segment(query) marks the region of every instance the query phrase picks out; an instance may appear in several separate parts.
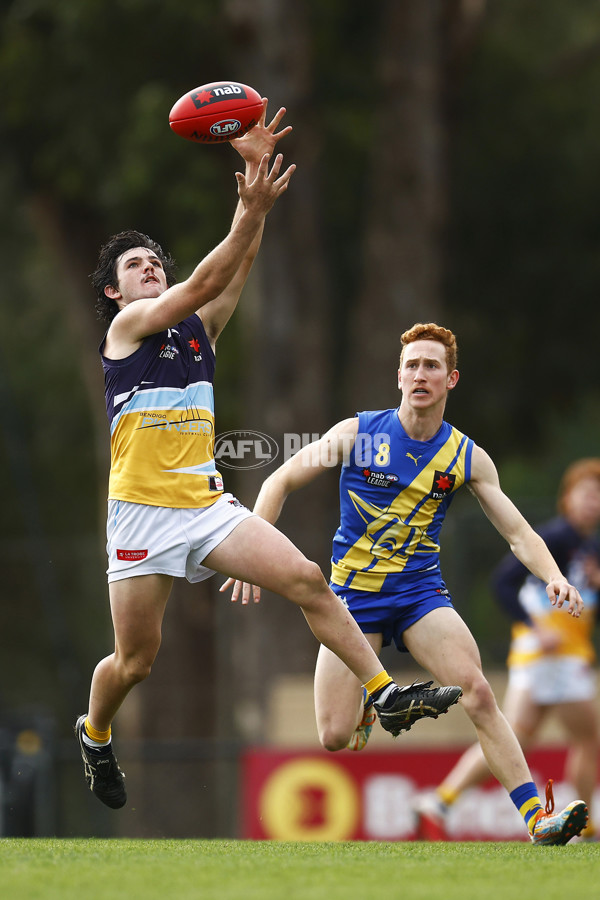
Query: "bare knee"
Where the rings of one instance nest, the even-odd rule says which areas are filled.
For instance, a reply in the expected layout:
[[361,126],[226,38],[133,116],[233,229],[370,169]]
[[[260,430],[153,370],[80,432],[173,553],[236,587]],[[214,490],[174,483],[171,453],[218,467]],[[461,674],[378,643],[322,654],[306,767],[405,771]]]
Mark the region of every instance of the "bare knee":
[[116,661],[122,682],[129,687],[131,687],[143,681],[149,676],[158,651],[158,646],[145,648],[136,652],[116,654]]
[[289,599],[301,606],[305,608],[309,608],[326,594],[328,594],[328,587],[320,567],[315,563],[306,558],[295,572],[288,594]]
[[330,752],[335,752],[343,749],[347,746],[349,738],[342,738],[336,735],[332,735],[330,736],[324,736],[320,741],[323,748]]
[[498,710],[496,699],[490,686],[483,673],[478,670],[472,679],[467,683],[463,685],[463,691],[462,704],[465,710],[475,725],[476,725],[483,719],[491,714],[495,714]]
[[332,752],[341,750],[346,747],[351,736],[331,722],[327,722],[319,727],[319,739],[322,746],[325,750]]

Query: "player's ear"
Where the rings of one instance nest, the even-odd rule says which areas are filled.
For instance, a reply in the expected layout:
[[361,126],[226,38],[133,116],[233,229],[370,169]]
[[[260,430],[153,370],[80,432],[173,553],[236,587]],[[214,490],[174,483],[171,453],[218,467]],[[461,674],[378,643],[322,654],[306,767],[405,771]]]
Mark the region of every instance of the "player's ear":
[[447,386],[448,390],[452,390],[456,385],[459,379],[459,371],[455,368],[448,376]]
[[104,289],[105,295],[110,299],[116,300],[122,298],[120,291],[111,285],[107,285]]

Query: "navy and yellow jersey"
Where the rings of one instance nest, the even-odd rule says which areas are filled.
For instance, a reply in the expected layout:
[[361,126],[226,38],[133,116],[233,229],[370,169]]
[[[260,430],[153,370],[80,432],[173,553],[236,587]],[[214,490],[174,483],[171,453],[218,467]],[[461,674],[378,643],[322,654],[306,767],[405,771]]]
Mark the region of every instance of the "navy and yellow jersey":
[[433,439],[424,442],[416,441],[407,435],[400,422],[397,409],[359,413],[358,434],[349,460],[343,465],[340,478],[340,525],[334,537],[331,580],[335,585],[373,592],[395,590],[406,574],[432,570],[439,566],[439,535],[447,509],[460,486],[470,480],[473,441],[445,421]]
[[[495,597],[513,619],[511,647],[508,658],[508,666],[522,666],[548,655],[578,657],[591,663],[596,659],[592,637],[599,607],[599,590],[590,585],[586,571],[586,560],[591,557],[600,560],[600,544],[596,536],[589,537],[579,534],[563,516],[557,516],[537,529],[568,581],[577,588],[584,602],[584,610],[579,617],[569,616],[565,609],[553,608],[546,593],[546,584],[534,576],[512,554],[508,554],[494,571],[492,581]],[[555,630],[560,637],[560,644],[549,653],[542,648],[538,635],[532,627],[534,622],[550,630]]]
[[199,317],[194,314],[174,327],[146,338],[138,349],[127,358],[112,360],[103,356],[104,340],[100,347],[105,377],[105,392],[111,439],[111,468],[109,482],[109,497],[146,505],[179,508],[197,508],[211,506],[222,492],[222,480],[214,465],[214,405],[213,388],[215,357]]

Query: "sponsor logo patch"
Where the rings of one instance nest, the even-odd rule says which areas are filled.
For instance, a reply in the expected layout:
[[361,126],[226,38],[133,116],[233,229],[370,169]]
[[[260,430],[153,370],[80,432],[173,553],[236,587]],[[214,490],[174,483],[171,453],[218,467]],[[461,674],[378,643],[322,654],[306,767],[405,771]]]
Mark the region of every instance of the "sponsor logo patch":
[[173,345],[167,343],[161,345],[159,354],[159,358],[174,360],[179,353],[179,350]]
[[126,561],[139,561],[147,558],[148,554],[148,550],[133,550],[117,549],[116,553],[119,560]]
[[375,486],[387,488],[399,481],[399,477],[394,473],[386,473],[370,470],[372,469],[364,468],[362,473],[367,483]]
[[200,345],[197,339],[194,337],[193,339],[188,341],[189,346],[191,347],[194,352],[194,361],[198,362],[202,361],[202,355],[200,352]]
[[220,475],[214,476],[209,476],[209,491],[223,491],[223,481]]
[[441,500],[452,492],[456,478],[455,474],[441,472],[436,470],[434,474],[431,492],[433,499],[437,500]]

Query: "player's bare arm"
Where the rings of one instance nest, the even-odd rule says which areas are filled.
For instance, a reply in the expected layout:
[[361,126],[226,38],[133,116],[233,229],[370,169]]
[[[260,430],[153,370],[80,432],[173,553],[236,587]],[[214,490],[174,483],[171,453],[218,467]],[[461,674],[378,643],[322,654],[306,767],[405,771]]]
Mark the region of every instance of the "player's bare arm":
[[111,358],[122,358],[134,351],[145,337],[173,326],[221,294],[235,275],[251,245],[262,227],[265,217],[278,197],[286,190],[295,166],[291,166],[280,176],[283,156],[278,153],[269,170],[269,156],[265,154],[260,163],[255,177],[251,180],[237,171],[238,192],[244,208],[226,238],[206,256],[187,279],[167,289],[164,278],[149,292],[144,281],[146,270],[150,262],[143,253],[140,260],[139,285],[134,279],[125,290],[121,266],[129,261],[129,253],[117,266],[118,286],[107,287],[106,292],[120,305],[120,311],[112,322],[108,332],[105,352]]
[[562,573],[544,541],[534,530],[501,488],[496,468],[488,454],[475,444],[472,456],[472,476],[468,486],[479,502],[486,515],[498,531],[507,541],[513,554],[537,577],[546,583],[546,590],[551,603],[559,608],[565,605],[571,615],[578,617],[583,609],[583,601],[577,589],[569,583]]
[[327,431],[321,438],[305,446],[276,470],[262,485],[254,507],[255,513],[273,524],[278,520],[285,501],[289,494],[312,482],[320,475],[341,463],[350,454],[356,438],[358,426],[358,418],[354,417],[340,422]]
[[[341,463],[348,457],[354,445],[358,428],[358,418],[354,417],[339,422],[325,433],[320,439],[307,445],[283,464],[265,480],[259,492],[253,511],[262,518],[274,525],[278,519],[285,502],[290,493],[312,482],[320,475]],[[237,602],[241,593],[242,604],[248,604],[251,593],[255,603],[260,601],[260,590],[258,586],[229,579],[220,588],[221,593],[233,585],[231,600]]]
[[[219,296],[205,304],[197,312],[201,319],[208,337],[214,349],[215,343],[234,311],[260,246],[263,231],[261,227],[249,248],[237,271],[225,289]],[[270,123],[266,126],[267,99],[263,97],[263,112],[257,124],[242,137],[229,142],[245,160],[245,176],[247,181],[255,178],[261,159],[266,155],[271,157],[279,141],[291,132],[292,126],[287,126],[278,131],[279,126],[286,111],[281,107]],[[233,225],[235,225],[243,210],[241,199],[234,214]]]

